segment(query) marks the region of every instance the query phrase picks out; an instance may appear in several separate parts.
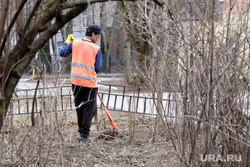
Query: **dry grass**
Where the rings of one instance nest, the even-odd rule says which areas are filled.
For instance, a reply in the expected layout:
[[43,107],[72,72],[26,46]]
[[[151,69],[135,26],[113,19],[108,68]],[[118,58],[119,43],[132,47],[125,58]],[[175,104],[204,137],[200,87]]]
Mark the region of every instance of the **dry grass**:
[[112,131],[107,118],[100,111],[98,121],[94,122],[91,128],[91,136],[96,139],[92,142],[79,142],[78,137],[76,116],[74,111],[69,111],[67,112],[60,112],[56,117],[56,113],[47,114],[43,119],[37,118],[39,121],[35,127],[31,127],[30,119],[28,115],[18,116],[10,116],[6,119],[5,130],[5,134],[0,137],[5,141],[1,141],[1,161],[3,166],[96,166],[94,167],[103,166],[175,166],[179,166],[177,157],[166,135],[159,134],[153,143],[151,140],[153,124],[152,119],[147,119],[143,122],[136,118],[135,125],[135,134],[134,139],[131,139],[131,133],[129,130],[129,115],[125,113],[110,112],[118,127],[118,134],[113,138],[107,138],[103,137],[103,134],[107,134],[108,131]]

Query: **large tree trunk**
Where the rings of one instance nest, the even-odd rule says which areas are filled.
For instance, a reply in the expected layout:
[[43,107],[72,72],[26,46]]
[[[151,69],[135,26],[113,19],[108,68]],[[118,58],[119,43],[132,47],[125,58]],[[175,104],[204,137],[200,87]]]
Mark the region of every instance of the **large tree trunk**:
[[[155,74],[150,73],[153,71],[152,66],[150,63],[153,57],[153,47],[149,44],[148,40],[152,39],[151,38],[151,34],[147,31],[146,27],[144,30],[144,25],[147,25],[147,20],[144,18],[139,16],[143,15],[142,11],[136,6],[141,4],[134,3],[130,3],[126,4],[122,2],[119,2],[118,6],[122,13],[123,19],[123,20],[126,24],[123,26],[125,31],[128,32],[127,35],[128,39],[129,39],[132,46],[133,53],[136,57],[137,69],[136,81],[139,85],[143,84],[145,85],[146,84],[145,80],[145,76],[151,76]],[[148,6],[152,8],[152,2],[147,2]],[[150,10],[146,9],[147,13],[148,13],[152,12]]]
[[124,65],[125,77],[125,81],[128,83],[132,82],[131,81],[132,76],[131,67],[131,59],[130,61],[131,56],[130,43],[127,36],[125,32],[123,31],[124,47]]

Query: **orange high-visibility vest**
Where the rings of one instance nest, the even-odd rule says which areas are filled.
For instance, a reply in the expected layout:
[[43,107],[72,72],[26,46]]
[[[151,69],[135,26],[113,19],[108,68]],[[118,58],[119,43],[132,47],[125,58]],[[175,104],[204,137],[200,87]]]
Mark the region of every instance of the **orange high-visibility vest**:
[[74,85],[93,88],[97,87],[97,75],[95,71],[95,65],[96,57],[97,53],[100,48],[99,46],[91,42],[82,40],[75,40],[73,41],[72,50],[72,54],[71,73],[71,80]]

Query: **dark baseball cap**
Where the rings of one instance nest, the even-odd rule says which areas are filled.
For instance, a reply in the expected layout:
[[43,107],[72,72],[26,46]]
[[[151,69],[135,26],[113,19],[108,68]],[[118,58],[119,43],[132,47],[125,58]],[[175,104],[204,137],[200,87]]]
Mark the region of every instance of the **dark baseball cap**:
[[100,26],[93,24],[91,26],[90,24],[87,28],[87,31],[91,31],[102,35],[103,33],[100,27]]

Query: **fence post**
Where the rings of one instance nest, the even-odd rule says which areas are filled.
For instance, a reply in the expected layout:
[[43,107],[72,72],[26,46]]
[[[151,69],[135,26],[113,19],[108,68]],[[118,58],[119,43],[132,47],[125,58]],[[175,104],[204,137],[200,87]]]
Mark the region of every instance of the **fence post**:
[[109,85],[109,90],[107,102],[106,106],[107,110],[108,108],[110,97],[111,89],[111,85]]
[[62,109],[63,111],[63,100],[62,87],[60,89],[61,99],[61,103]]
[[140,87],[138,87],[137,101],[136,107],[136,111],[135,111],[137,114],[139,104],[140,92]]
[[114,111],[116,107],[117,95],[115,95],[114,108],[113,107]]
[[123,109],[124,100],[125,92],[125,85],[123,88],[122,103],[121,106],[121,112]]
[[26,98],[27,110],[27,114],[29,114],[29,109],[28,96],[28,90],[26,88]]

